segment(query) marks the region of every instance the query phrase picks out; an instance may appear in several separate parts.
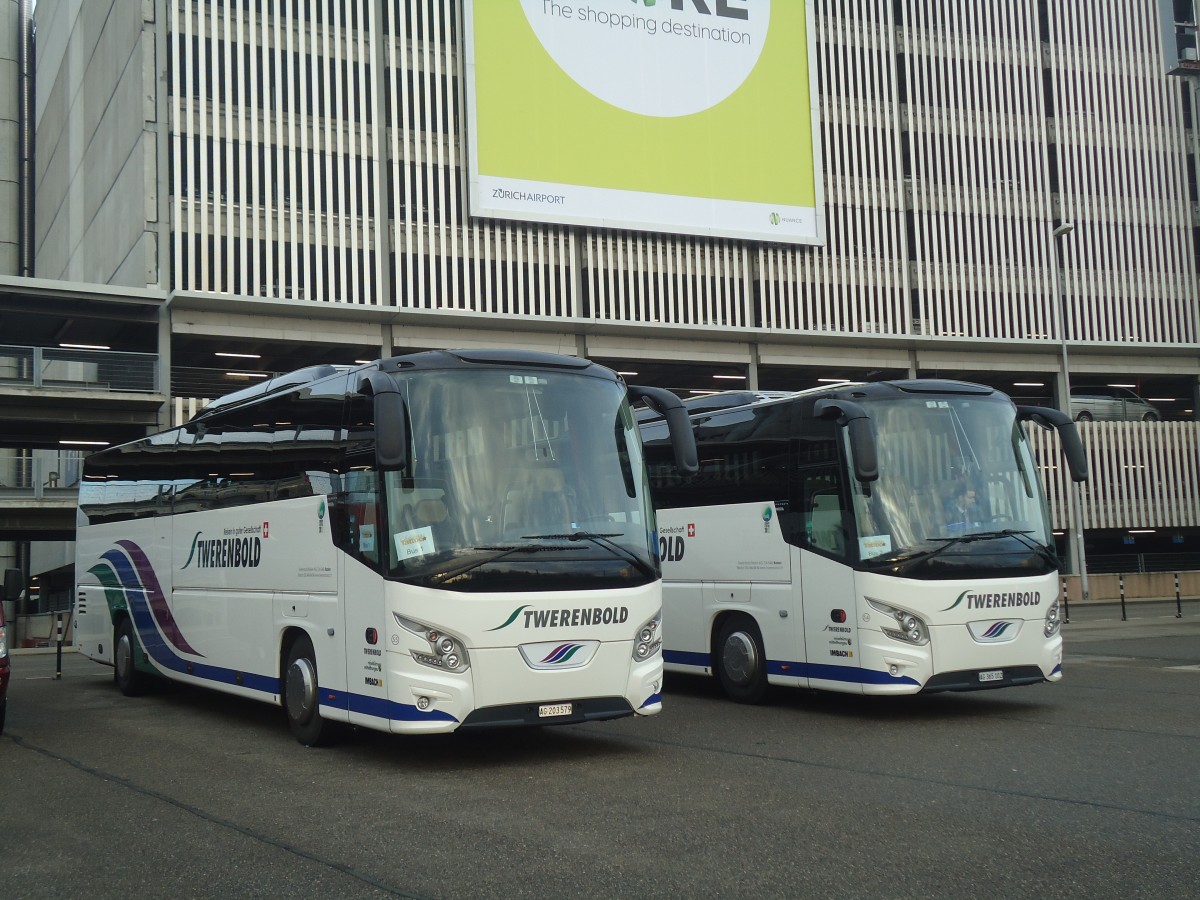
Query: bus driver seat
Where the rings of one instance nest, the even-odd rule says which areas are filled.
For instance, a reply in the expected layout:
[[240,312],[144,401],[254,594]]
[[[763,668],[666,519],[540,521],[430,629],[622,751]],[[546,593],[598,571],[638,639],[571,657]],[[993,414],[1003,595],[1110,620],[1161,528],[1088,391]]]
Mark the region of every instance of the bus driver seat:
[[449,549],[458,542],[457,528],[449,513],[448,507],[442,499],[425,498],[418,501],[413,509],[413,518],[416,528],[429,527],[433,536],[436,551]]
[[526,476],[520,486],[508,492],[503,512],[502,529],[504,537],[509,539],[527,534],[562,533],[571,529],[570,515],[564,477],[559,469],[539,464],[538,468]]

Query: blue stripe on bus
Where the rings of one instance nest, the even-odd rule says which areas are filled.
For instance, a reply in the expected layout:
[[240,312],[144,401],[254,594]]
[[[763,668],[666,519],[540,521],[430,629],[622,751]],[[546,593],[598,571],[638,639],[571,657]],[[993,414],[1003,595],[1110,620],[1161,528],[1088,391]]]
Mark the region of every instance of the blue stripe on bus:
[[662,702],[662,693],[655,693],[646,699],[640,708],[645,708],[651,705]]
[[672,651],[664,650],[664,662],[668,663],[693,666],[707,668],[711,666],[711,654],[703,653],[680,651]]
[[[236,670],[206,663],[190,662],[175,654],[160,637],[143,592],[127,591],[134,622],[146,651],[161,668],[207,681],[245,688],[271,695],[280,694],[280,678]],[[413,705],[399,704],[386,699],[323,688],[319,688],[321,706],[342,710],[346,709],[388,720],[410,721],[427,720],[456,722],[456,718],[444,712],[436,711],[422,712]]]
[[1060,664],[1056,664],[1052,670],[1051,675],[1052,676],[1056,674],[1060,674],[1062,671],[1062,667],[1061,662]]
[[[886,672],[861,668],[856,666],[838,666],[822,664],[767,660],[768,674],[791,677],[814,678],[824,680],[866,684],[903,684],[919,686],[919,682],[909,677],[895,677]],[[664,662],[703,668],[712,668],[711,654],[695,652],[664,651]]]
[[[415,705],[401,704],[387,699],[346,692],[344,696],[348,702],[348,711],[388,720],[405,721],[418,721],[457,722],[456,717],[441,711],[419,711]],[[347,708],[344,701],[337,708]],[[326,690],[325,695],[338,693]]]

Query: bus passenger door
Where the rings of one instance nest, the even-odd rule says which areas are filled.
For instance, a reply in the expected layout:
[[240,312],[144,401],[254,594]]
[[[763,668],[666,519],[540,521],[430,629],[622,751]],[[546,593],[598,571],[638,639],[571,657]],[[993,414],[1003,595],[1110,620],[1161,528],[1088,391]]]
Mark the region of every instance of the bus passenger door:
[[857,693],[862,691],[857,641],[854,573],[850,564],[850,517],[846,514],[839,470],[835,466],[820,465],[805,469],[800,472],[800,500],[805,518],[804,549],[800,553],[800,582],[803,612],[804,644],[807,656],[807,670],[812,688]]
[[812,688],[857,693],[861,692],[861,682],[857,636],[853,570],[847,564],[810,552],[802,551],[800,567],[803,603],[804,641],[808,661],[807,670]]

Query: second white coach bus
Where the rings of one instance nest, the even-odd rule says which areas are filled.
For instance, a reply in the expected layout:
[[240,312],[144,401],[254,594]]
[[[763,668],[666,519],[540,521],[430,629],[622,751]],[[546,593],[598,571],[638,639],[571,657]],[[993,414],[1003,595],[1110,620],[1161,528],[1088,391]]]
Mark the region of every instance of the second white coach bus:
[[616,373],[584,359],[500,350],[423,352],[355,368],[323,366],[284,375],[220,399],[179,428],[94,454],[85,461],[77,531],[76,639],[81,653],[113,666],[116,683],[127,695],[141,692],[155,675],[282,705],[294,735],[306,745],[322,742],[335,722],[395,732],[446,732],[462,727],[569,723],[657,713],[661,707],[661,576],[642,450],[629,400],[645,399],[678,423],[680,466],[694,471],[694,447],[681,402],[667,391],[627,386]]
[[740,392],[704,398],[691,417],[701,470],[693,477],[673,471],[667,426],[649,411],[639,412],[658,518],[664,577],[664,653],[667,670],[715,674],[731,699],[757,703],[769,683],[864,694],[892,694],[992,688],[1061,679],[1058,561],[1041,480],[1021,425],[1026,420],[1057,429],[1075,481],[1086,479],[1086,461],[1072,421],[1058,410],[1015,406],[1007,396],[986,386],[940,379],[841,385],[773,397]]

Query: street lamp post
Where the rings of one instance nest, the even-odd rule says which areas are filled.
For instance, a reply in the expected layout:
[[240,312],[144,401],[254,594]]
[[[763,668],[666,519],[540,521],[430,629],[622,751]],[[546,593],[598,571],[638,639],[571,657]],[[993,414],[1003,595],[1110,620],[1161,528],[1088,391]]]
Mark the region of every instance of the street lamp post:
[[[1061,239],[1071,233],[1074,227],[1073,222],[1065,221],[1054,228],[1052,233],[1054,258],[1055,286],[1058,299],[1058,318],[1062,363],[1061,404],[1064,412],[1071,417],[1071,393],[1066,325],[1067,321],[1067,298],[1062,274]],[[1078,484],[1068,475],[1066,486],[1069,504],[1069,514],[1076,538],[1076,558],[1079,571],[1082,600],[1086,603],[1089,599],[1089,591],[1082,518],[1083,506]]]

